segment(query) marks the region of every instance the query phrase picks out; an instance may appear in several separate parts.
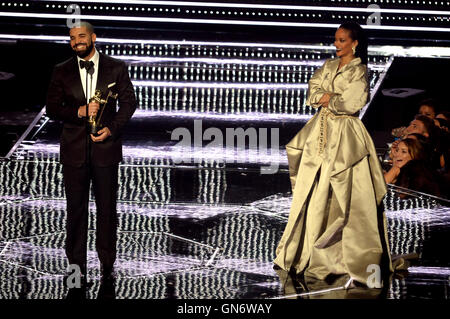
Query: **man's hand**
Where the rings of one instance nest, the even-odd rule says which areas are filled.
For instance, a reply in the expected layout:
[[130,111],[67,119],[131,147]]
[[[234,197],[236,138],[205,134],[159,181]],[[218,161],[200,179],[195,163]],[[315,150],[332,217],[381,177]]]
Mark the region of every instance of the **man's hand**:
[[[100,106],[99,107],[99,103],[95,102],[90,102],[89,105],[89,115],[96,116]],[[80,106],[78,110],[78,116],[81,117],[86,117],[86,105],[82,105],[84,106]]]
[[400,137],[406,134],[405,133],[406,128],[407,127],[403,126],[401,127],[400,127],[392,129],[391,134],[395,137]]
[[98,131],[98,136],[95,136],[91,134],[91,138],[93,142],[101,142],[107,139],[111,134],[110,130],[106,127],[105,127]]

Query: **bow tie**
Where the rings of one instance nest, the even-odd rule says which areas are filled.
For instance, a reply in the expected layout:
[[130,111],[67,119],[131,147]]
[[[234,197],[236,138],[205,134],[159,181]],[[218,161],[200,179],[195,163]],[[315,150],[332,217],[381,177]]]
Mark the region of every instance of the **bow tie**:
[[92,68],[93,68],[94,64],[92,61],[79,60],[81,61],[79,61],[80,67],[81,69],[86,68],[87,72],[88,71]]

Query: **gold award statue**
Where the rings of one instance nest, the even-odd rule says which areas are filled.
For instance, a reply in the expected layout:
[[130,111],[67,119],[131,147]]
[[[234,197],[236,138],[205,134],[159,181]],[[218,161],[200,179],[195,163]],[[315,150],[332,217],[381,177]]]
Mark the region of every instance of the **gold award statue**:
[[[90,115],[88,120],[90,127],[90,133],[94,135],[96,135],[98,131],[98,130],[102,128],[101,119],[104,110],[106,105],[108,102],[109,98],[117,99],[118,94],[116,93],[114,94],[110,89],[106,98],[107,99],[102,99],[102,94],[100,90],[96,90],[94,95],[93,95],[89,101],[90,102],[97,102],[100,106],[100,111],[98,117],[91,115]],[[115,85],[115,83],[113,83],[107,86],[109,88]]]

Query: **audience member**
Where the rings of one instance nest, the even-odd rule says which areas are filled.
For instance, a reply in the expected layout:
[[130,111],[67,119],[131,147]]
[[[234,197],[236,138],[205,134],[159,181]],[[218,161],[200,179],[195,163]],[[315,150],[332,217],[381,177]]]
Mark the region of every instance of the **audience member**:
[[[417,139],[411,138],[406,138],[400,141],[397,146],[393,151],[393,164],[391,169],[387,172],[384,175],[386,183],[392,184],[413,190],[437,196],[442,196],[439,183],[435,173],[434,173],[427,162],[427,156],[425,148]],[[405,197],[405,195],[401,195],[400,197]]]
[[440,111],[442,112],[437,113],[436,118],[438,119],[440,118],[446,120],[448,122],[450,122],[450,112],[444,111]]
[[437,127],[435,135],[436,147],[435,152],[439,154],[440,166],[441,172],[447,172],[448,174],[448,169],[450,165],[449,151],[450,139],[450,134],[448,128],[448,124],[445,120],[441,119],[437,119],[440,123]]
[[432,99],[424,99],[426,100],[422,100],[420,103],[418,114],[426,116],[430,118],[430,119],[434,119],[436,115],[438,109],[436,101],[435,101]]
[[438,128],[447,132],[449,132],[449,123],[446,119],[440,118],[435,118],[434,121],[434,123]]
[[422,115],[416,115],[415,119],[411,122],[409,126],[404,128],[401,135],[392,143],[391,148],[390,158],[392,158],[392,151],[397,148],[401,140],[412,134],[416,134],[421,135],[427,138],[429,144],[431,145],[435,144],[433,139],[435,131],[435,127],[433,121],[427,117]]
[[435,126],[433,120],[426,116],[420,114],[415,116],[415,118],[410,124],[404,131],[402,135],[404,137],[409,134],[416,133],[420,134],[431,139],[433,138],[433,134],[435,130]]
[[[435,118],[438,110],[437,103],[435,100],[431,99],[424,99],[426,100],[422,100],[419,104],[418,114],[416,115],[420,115],[425,116],[432,120]],[[392,130],[392,135],[395,137],[401,137],[407,134],[404,132],[407,127],[403,126],[403,127],[396,128]]]
[[[450,191],[448,185],[450,181],[450,175],[449,171],[450,163],[450,154],[449,147],[450,143],[449,122],[450,112],[438,110],[437,103],[432,99],[429,99],[421,101],[418,113],[408,126],[395,129],[391,133],[397,138],[392,144],[389,155],[392,160],[392,167],[385,172],[385,182],[413,190],[441,197],[450,198]],[[402,198],[406,195],[398,195]]]

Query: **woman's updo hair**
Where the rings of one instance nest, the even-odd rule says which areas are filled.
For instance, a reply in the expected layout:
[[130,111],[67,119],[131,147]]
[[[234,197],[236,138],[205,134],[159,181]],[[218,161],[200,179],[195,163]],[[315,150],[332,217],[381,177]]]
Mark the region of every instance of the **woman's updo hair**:
[[342,28],[348,31],[350,37],[353,41],[357,40],[358,44],[356,50],[355,56],[360,58],[363,64],[367,65],[368,61],[368,42],[367,37],[363,29],[358,23],[354,22],[346,22],[341,24],[339,28]]

